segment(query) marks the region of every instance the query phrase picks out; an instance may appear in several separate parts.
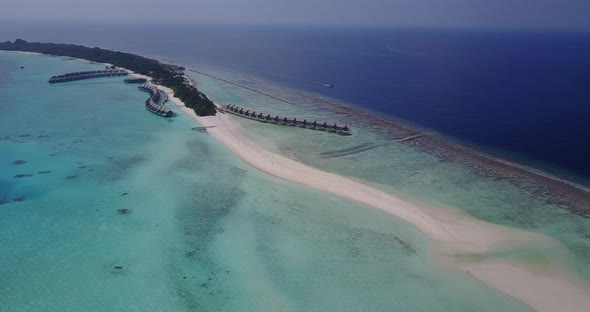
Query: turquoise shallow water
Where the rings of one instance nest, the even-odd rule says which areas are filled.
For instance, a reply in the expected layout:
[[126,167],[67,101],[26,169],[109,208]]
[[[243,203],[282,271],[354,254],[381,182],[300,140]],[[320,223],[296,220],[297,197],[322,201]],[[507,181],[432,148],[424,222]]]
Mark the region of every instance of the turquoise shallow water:
[[[570,207],[558,203],[539,185],[523,179],[515,180],[500,178],[501,174],[483,171],[473,165],[462,164],[460,155],[455,156],[458,161],[439,156],[436,152],[428,153],[415,145],[395,141],[395,137],[403,137],[380,124],[372,124],[369,118],[365,118],[366,113],[350,111],[345,104],[339,105],[310,94],[284,88],[256,78],[229,71],[209,68],[208,73],[286,100],[284,102],[192,72],[201,89],[219,103],[233,103],[253,110],[314,120],[324,120],[352,125],[353,136],[340,136],[315,131],[270,125],[237,117],[233,118],[243,126],[244,134],[271,150],[315,167],[355,178],[402,197],[439,206],[457,207],[482,220],[540,233],[556,239],[565,245],[572,253],[566,256],[541,246],[526,246],[500,254],[513,260],[513,255],[527,255],[516,258],[534,261],[547,261],[568,267],[590,281],[590,219],[573,213]],[[590,196],[577,203],[583,209],[590,208]]]
[[251,168],[206,134],[189,130],[195,123],[183,114],[170,120],[151,115],[143,106],[146,95],[117,77],[54,85],[46,83],[47,77],[65,72],[93,69],[101,66],[62,58],[0,53],[0,211],[0,311],[476,311],[519,311],[528,309],[512,299],[460,273],[447,271],[431,262],[428,241],[412,227],[382,212],[268,176]]

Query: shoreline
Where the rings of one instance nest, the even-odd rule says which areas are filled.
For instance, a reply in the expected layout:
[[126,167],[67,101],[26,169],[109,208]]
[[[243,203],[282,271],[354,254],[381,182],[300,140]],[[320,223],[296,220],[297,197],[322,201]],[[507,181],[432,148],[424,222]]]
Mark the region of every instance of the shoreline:
[[[321,190],[385,211],[415,226],[437,244],[433,256],[442,258],[452,267],[473,276],[492,287],[539,311],[576,311],[590,309],[590,287],[583,281],[556,266],[546,267],[533,266],[513,261],[502,260],[474,261],[459,261],[455,259],[457,255],[485,253],[506,245],[547,244],[559,251],[563,248],[556,242],[548,237],[511,228],[484,222],[459,212],[444,208],[435,208],[413,203],[349,178],[319,170],[266,150],[240,134],[240,127],[230,116],[220,113],[215,116],[199,117],[179,99],[174,97],[171,89],[154,84],[168,95],[170,102],[197,121],[200,125],[208,127],[208,132],[243,160],[255,168],[276,177]],[[133,77],[152,78],[127,70]]]
[[179,100],[172,95],[172,90],[161,86],[157,87],[167,93],[170,101],[179,109],[190,116],[199,124],[207,128],[207,132],[219,141],[240,158],[255,168],[273,176],[309,187],[317,189],[385,211],[415,226],[435,243],[434,256],[447,266],[473,276],[484,283],[533,308],[538,311],[578,311],[582,308],[590,309],[590,285],[557,265],[541,266],[526,265],[520,262],[496,259],[487,261],[457,260],[460,255],[486,253],[505,246],[526,246],[530,244],[549,246],[562,253],[568,252],[560,243],[542,235],[481,221],[461,212],[445,208],[437,208],[415,204],[349,178],[319,170],[266,150],[240,134],[240,127],[229,115],[220,113],[215,116],[199,117]]

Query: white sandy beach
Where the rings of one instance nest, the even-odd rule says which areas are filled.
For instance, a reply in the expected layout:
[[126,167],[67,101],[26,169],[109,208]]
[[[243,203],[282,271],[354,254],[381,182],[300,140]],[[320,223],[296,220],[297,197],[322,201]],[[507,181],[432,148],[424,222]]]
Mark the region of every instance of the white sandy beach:
[[[465,260],[461,255],[474,255],[512,246],[525,246],[536,244],[551,248],[557,253],[567,255],[567,250],[557,242],[542,235],[480,221],[458,210],[413,203],[349,178],[320,170],[303,164],[265,149],[243,135],[240,126],[231,118],[239,118],[226,114],[220,113],[215,116],[199,117],[174,96],[172,90],[158,85],[161,90],[167,93],[170,101],[185,113],[191,116],[201,125],[208,127],[207,132],[220,141],[233,152],[252,166],[273,176],[327,192],[383,210],[414,225],[436,243],[433,254],[437,261],[453,269],[463,271],[539,311],[590,311],[590,285],[559,266],[545,264],[541,266],[496,258],[488,260],[473,260],[478,257],[466,257],[472,260]],[[148,78],[140,75],[133,76]]]

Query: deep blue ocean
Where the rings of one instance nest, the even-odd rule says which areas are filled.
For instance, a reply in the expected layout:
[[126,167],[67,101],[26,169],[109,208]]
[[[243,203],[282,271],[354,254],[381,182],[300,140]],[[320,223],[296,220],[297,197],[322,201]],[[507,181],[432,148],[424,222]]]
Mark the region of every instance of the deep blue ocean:
[[432,130],[492,153],[561,174],[576,180],[590,177],[590,58],[590,33],[439,30],[413,30],[335,27],[205,26],[95,25],[27,25],[5,24],[0,30],[0,41],[22,38],[31,41],[46,41],[76,43],[133,52],[190,65],[199,68],[210,66],[237,71],[267,79],[278,84],[334,98],[412,124]]

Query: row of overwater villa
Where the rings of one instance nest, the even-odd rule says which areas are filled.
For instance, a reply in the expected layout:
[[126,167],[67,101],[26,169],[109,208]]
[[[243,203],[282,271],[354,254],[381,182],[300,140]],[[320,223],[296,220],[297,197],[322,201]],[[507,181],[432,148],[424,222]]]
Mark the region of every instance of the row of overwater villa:
[[69,73],[63,75],[53,76],[49,79],[48,83],[58,83],[95,78],[106,77],[125,76],[129,74],[126,70],[116,69],[108,69],[102,70],[79,72]]
[[145,105],[146,109],[151,112],[157,115],[164,117],[171,117],[175,114],[169,109],[164,106],[163,107],[163,103],[167,101],[167,94],[160,92],[156,86],[149,84],[145,84],[138,87],[139,90],[149,93],[150,97],[146,100]]
[[347,125],[340,125],[336,123],[321,122],[315,121],[309,121],[306,119],[300,119],[289,117],[271,116],[270,114],[252,111],[233,105],[229,104],[224,107],[224,111],[238,116],[266,123],[270,123],[287,126],[291,126],[305,128],[314,130],[331,132],[343,135],[351,135],[351,132]]

